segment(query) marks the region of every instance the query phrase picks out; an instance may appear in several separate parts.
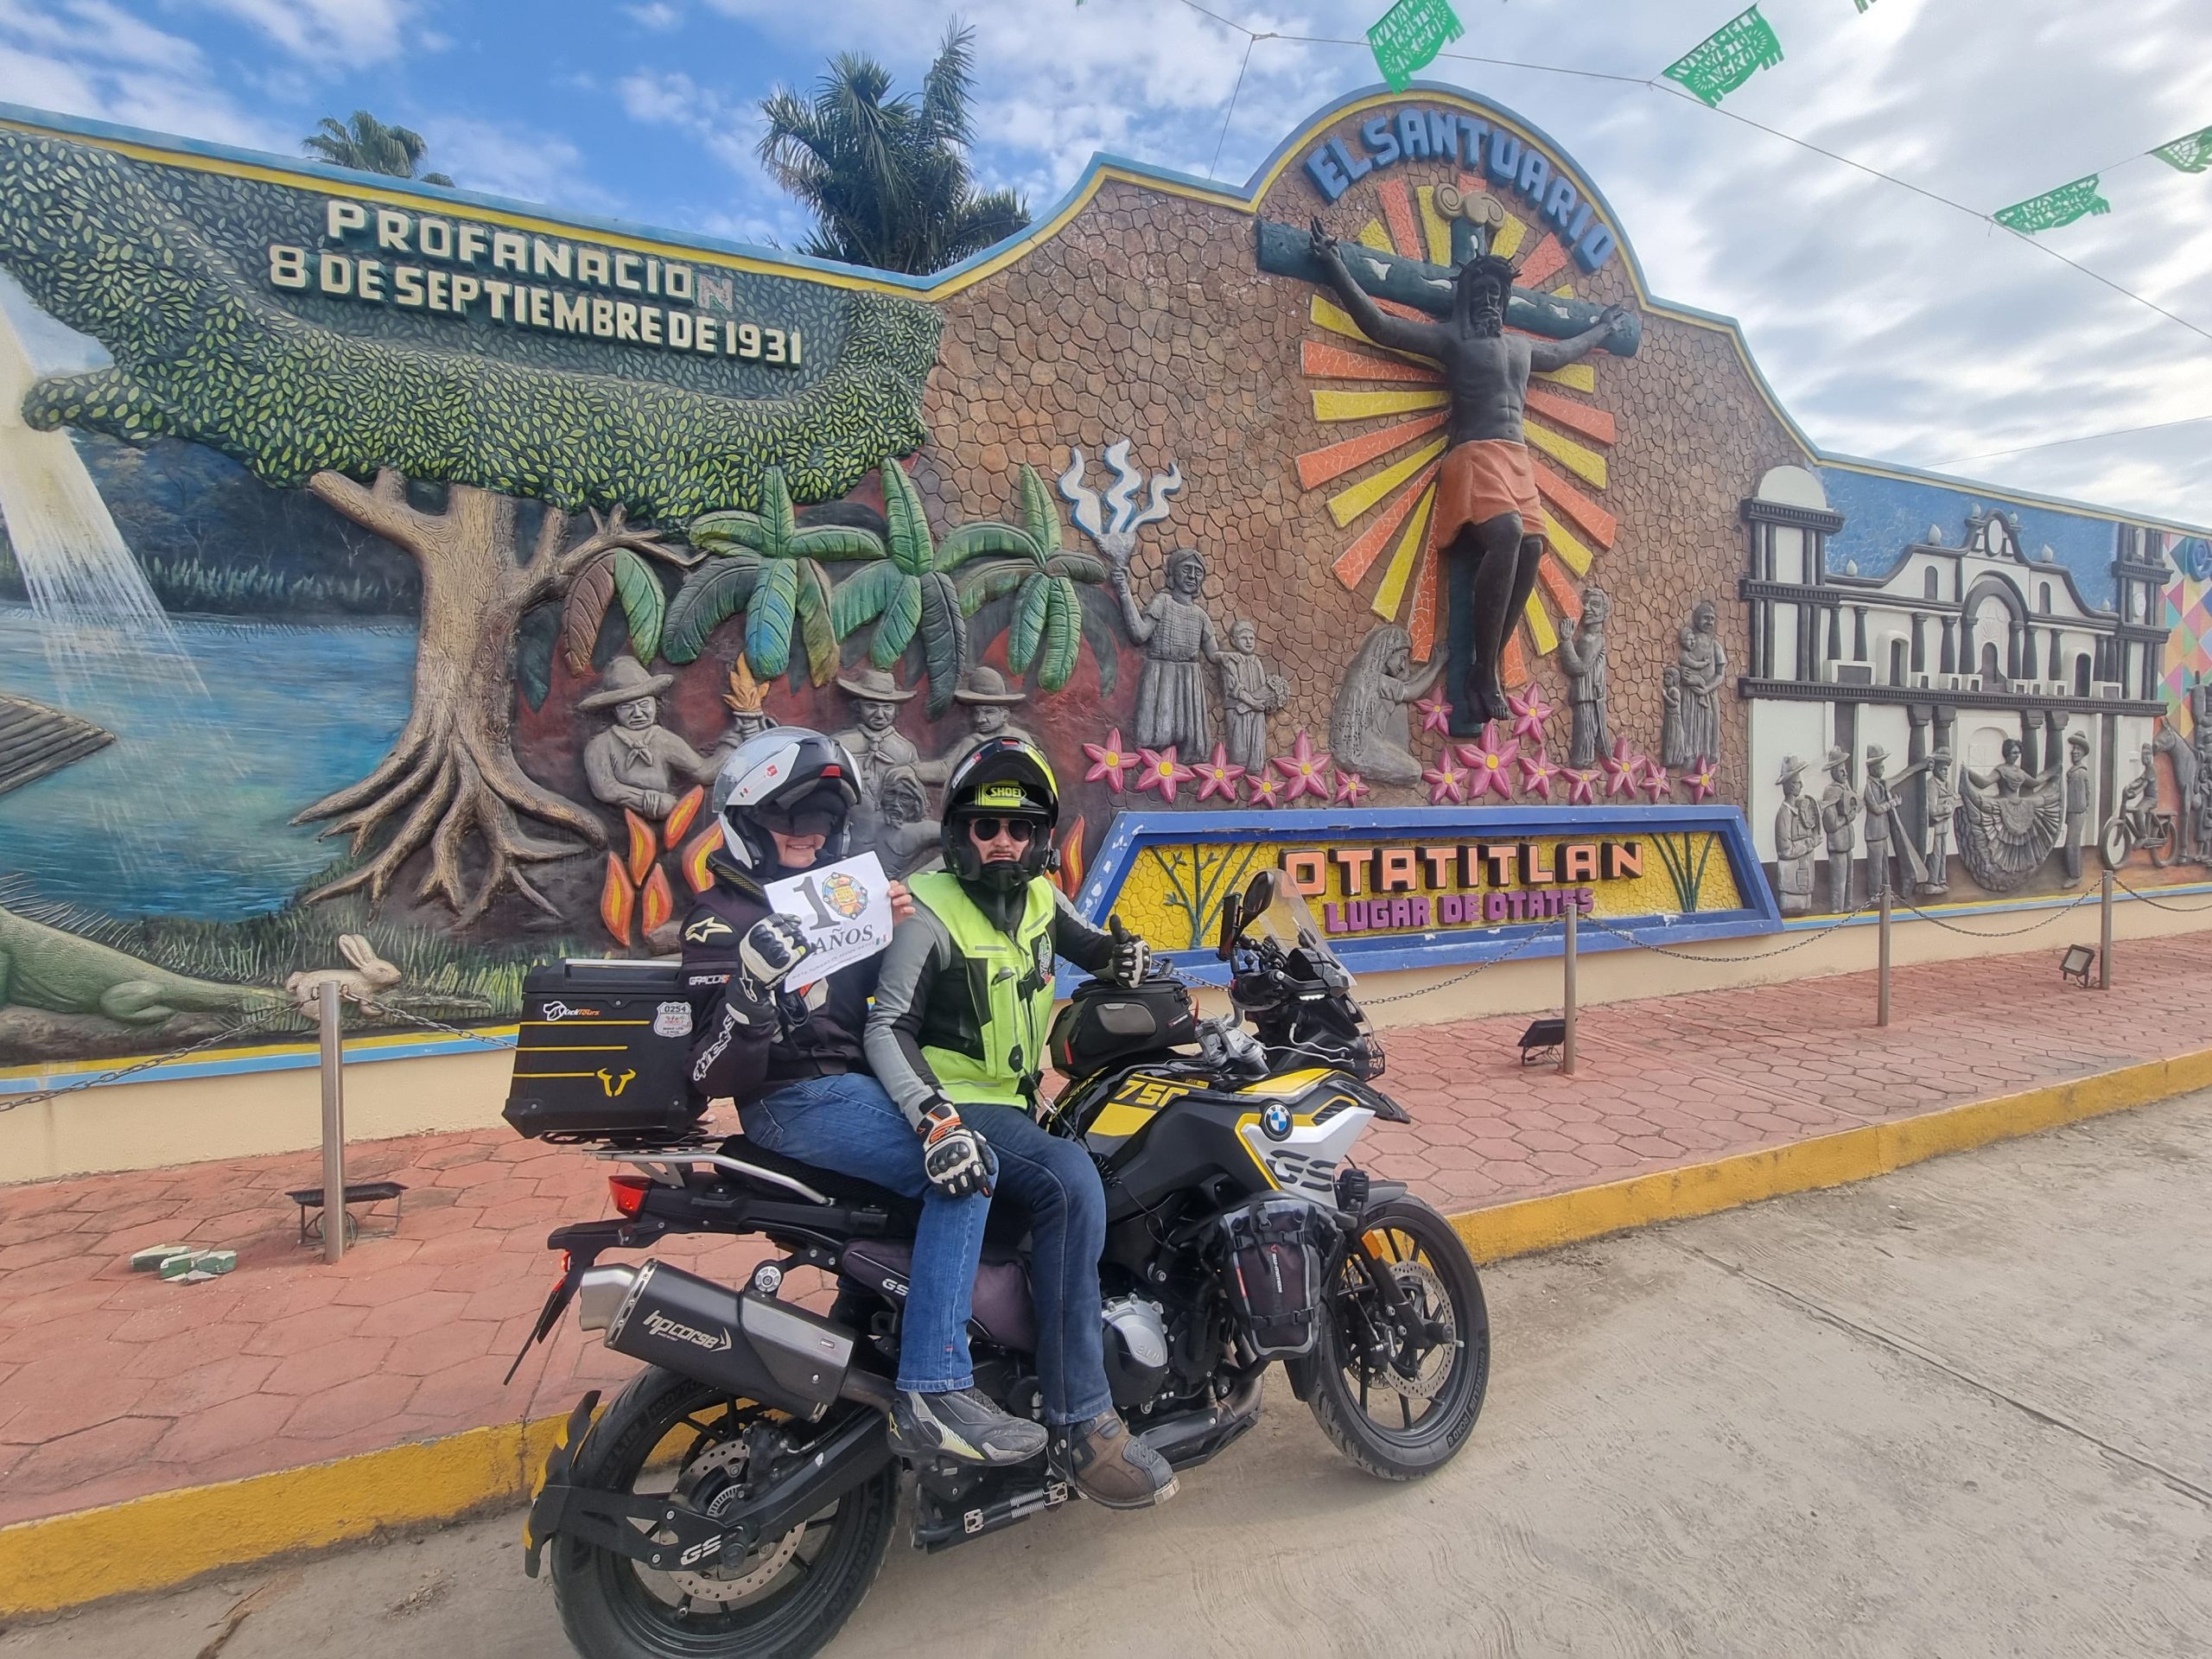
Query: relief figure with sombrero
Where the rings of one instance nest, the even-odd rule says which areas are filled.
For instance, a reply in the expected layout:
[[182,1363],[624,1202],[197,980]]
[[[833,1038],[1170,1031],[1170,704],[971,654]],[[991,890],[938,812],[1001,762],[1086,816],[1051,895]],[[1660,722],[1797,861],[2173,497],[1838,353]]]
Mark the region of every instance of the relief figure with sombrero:
[[1010,709],[1026,700],[1023,691],[1008,689],[1004,677],[993,667],[977,664],[964,671],[952,698],[969,711],[972,728],[939,763],[939,779],[949,778],[968,754],[992,738],[1010,737],[1033,743],[1037,741],[1027,732],[1011,723]]
[[1465,681],[1458,688],[1463,717],[1474,722],[1512,718],[1499,674],[1512,627],[1528,605],[1544,550],[1543,520],[1523,420],[1529,375],[1570,365],[1611,339],[1629,315],[1621,307],[1608,307],[1593,325],[1566,339],[1536,338],[1504,330],[1516,270],[1508,260],[1484,252],[1456,266],[1451,313],[1433,323],[1385,313],[1347,270],[1337,244],[1314,220],[1310,251],[1354,322],[1375,344],[1433,359],[1443,372],[1449,399],[1447,445],[1440,475],[1432,532],[1436,545],[1449,550],[1446,573],[1456,631],[1464,601],[1471,631]]
[[1824,836],[1819,804],[1805,794],[1802,781],[1808,764],[1794,756],[1784,756],[1778,781],[1784,798],[1777,815],[1775,830],[1778,895],[1783,914],[1806,913],[1811,910],[1815,873],[1815,858]]
[[691,785],[712,779],[715,762],[700,755],[683,737],[658,724],[658,697],[674,683],[672,675],[649,673],[635,658],[626,653],[616,656],[605,670],[601,688],[577,701],[578,711],[613,710],[613,722],[586,744],[582,763],[593,796],[608,806],[626,809],[656,823],[664,820]]

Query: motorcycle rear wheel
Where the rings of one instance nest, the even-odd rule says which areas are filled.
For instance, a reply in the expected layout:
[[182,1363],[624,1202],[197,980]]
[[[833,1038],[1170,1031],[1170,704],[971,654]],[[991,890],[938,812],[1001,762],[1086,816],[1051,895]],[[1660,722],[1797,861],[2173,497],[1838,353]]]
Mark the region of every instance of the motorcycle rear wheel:
[[1411,1480],[1433,1473],[1456,1455],[1475,1427],[1485,1395],[1490,1364],[1490,1338],[1486,1306],[1475,1266],[1450,1221],[1421,1200],[1406,1197],[1378,1206],[1366,1216],[1368,1249],[1427,1319],[1447,1329],[1439,1340],[1409,1342],[1383,1328],[1367,1311],[1380,1306],[1363,1262],[1354,1254],[1325,1302],[1306,1395],[1319,1426],[1340,1452],[1364,1471],[1382,1479]]
[[[675,1576],[565,1535],[553,1541],[551,1573],[556,1602],[569,1639],[584,1659],[798,1659],[817,1652],[833,1637],[864,1597],[880,1568],[895,1519],[898,1471],[894,1463],[795,1529],[718,1572]],[[744,1430],[778,1415],[747,1402],[734,1402],[709,1386],[651,1367],[632,1380],[594,1427],[579,1452],[573,1478],[580,1484],[628,1491],[664,1493],[683,1479],[742,1464]]]

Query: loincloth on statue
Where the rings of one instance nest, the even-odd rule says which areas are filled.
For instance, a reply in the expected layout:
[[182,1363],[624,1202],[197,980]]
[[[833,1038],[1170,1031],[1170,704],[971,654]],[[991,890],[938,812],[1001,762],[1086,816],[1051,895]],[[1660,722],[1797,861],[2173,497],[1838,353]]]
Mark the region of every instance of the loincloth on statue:
[[1474,526],[1509,513],[1519,514],[1525,535],[1541,535],[1543,519],[1529,449],[1524,443],[1506,440],[1473,440],[1452,447],[1443,459],[1434,510],[1433,543],[1440,547],[1447,547],[1462,528]]

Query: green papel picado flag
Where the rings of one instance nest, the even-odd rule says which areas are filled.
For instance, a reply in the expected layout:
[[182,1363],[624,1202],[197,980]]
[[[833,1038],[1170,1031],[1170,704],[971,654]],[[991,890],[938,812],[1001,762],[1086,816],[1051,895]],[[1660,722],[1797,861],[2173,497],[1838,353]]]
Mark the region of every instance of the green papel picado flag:
[[1463,36],[1464,28],[1447,0],[1400,0],[1366,32],[1371,50],[1386,82],[1395,92],[1406,91],[1414,73],[1433,60],[1443,46]]
[[1777,37],[1755,5],[1720,28],[1663,72],[1664,77],[1676,80],[1707,105],[1717,107],[1726,95],[1744,85],[1758,69],[1782,62],[1784,56]]
[[2098,194],[2099,175],[2091,175],[1999,210],[1993,216],[1999,224],[2030,236],[2044,230],[2063,226],[2088,216],[2109,213],[2112,205]]

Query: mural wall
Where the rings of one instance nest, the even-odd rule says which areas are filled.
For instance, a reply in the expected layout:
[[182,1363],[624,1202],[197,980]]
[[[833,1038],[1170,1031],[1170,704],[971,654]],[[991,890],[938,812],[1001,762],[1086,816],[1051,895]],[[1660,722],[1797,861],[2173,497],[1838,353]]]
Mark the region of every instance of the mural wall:
[[18,115],[0,137],[0,1063],[146,1052],[214,1029],[358,934],[402,971],[416,1012],[464,1023],[507,1014],[530,960],[664,948],[712,842],[702,788],[729,746],[772,721],[842,734],[865,771],[868,833],[894,868],[928,862],[943,779],[978,736],[1013,729],[1045,744],[1067,789],[1061,880],[1094,910],[1125,903],[1175,949],[1205,940],[1232,862],[1283,863],[1374,963],[1463,959],[1571,905],[1601,918],[1692,913],[1712,931],[1758,931],[1910,882],[1925,903],[2054,887],[2103,847],[2145,880],[2205,851],[2196,740],[2212,556],[2196,533],[1824,460],[1766,396],[1732,324],[1654,301],[1596,184],[1518,117],[1449,91],[1351,99],[1315,118],[1241,191],[1098,163],[1062,208],[1017,241],[935,279],[909,280],[524,213],[509,205]]

